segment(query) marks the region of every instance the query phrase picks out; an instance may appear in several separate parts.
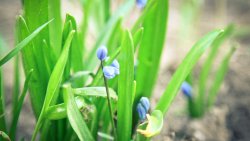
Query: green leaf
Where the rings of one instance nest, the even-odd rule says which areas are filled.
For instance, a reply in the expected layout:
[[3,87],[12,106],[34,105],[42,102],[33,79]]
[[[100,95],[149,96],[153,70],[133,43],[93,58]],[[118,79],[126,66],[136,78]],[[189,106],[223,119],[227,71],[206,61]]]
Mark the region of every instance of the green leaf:
[[65,23],[70,22],[71,22],[70,27],[67,27],[70,29],[68,29],[69,31],[74,30],[76,31],[76,37],[75,35],[72,41],[70,51],[71,49],[70,53],[71,51],[70,57],[71,63],[70,63],[72,66],[74,72],[80,71],[83,70],[83,60],[82,55],[83,57],[83,51],[81,46],[83,45],[79,44],[79,40],[77,34],[78,36],[77,24],[73,16],[72,16],[68,14],[66,15],[66,19]]
[[33,39],[38,35],[40,31],[46,27],[52,20],[50,20],[39,27],[26,38],[21,42],[15,46],[15,48],[10,51],[7,55],[0,60],[0,66],[1,66],[11,59],[14,56],[24,47]]
[[96,65],[95,65],[98,60],[97,59],[95,55],[97,48],[101,46],[102,44],[106,44],[107,41],[110,36],[112,29],[117,22],[119,22],[119,19],[127,14],[133,8],[134,4],[134,0],[127,0],[126,3],[119,7],[118,6],[118,10],[115,12],[114,13],[116,14],[112,15],[112,16],[103,28],[100,33],[97,40],[95,45],[94,46],[94,47],[87,57],[88,57],[88,67],[89,69],[93,69]]
[[89,76],[94,77],[94,73],[90,71],[79,71],[75,73],[76,74],[71,75],[68,81],[70,83],[75,81],[84,77],[84,78],[88,78]]
[[104,139],[110,140],[114,140],[115,139],[111,136],[107,134],[100,132],[98,132],[98,136]]
[[155,110],[160,110],[165,115],[170,105],[174,99],[181,85],[191,71],[194,66],[197,62],[198,60],[208,47],[212,46],[211,45],[214,41],[223,31],[221,30],[216,30],[209,33],[198,41],[192,48],[188,53],[174,74],[160,99],[156,106]]
[[64,71],[68,58],[70,45],[75,32],[74,30],[72,31],[71,31],[64,45],[63,51],[62,52],[54,68],[49,80],[46,95],[43,107],[37,123],[35,127],[34,133],[32,137],[32,141],[34,141],[39,130],[41,128],[45,113],[49,107],[51,105],[55,103],[58,97],[58,93],[63,76]]
[[[137,90],[136,94],[135,101],[138,101],[142,96],[151,97],[155,82],[156,82],[161,56],[163,50],[165,38],[166,30],[167,30],[168,10],[168,0],[156,0],[158,1],[154,1],[154,3],[153,7],[149,9],[145,17],[142,22],[142,27],[144,27],[144,30],[139,50],[138,55],[138,65],[136,75],[137,86]],[[151,26],[153,25],[158,25],[156,26]]]
[[66,109],[69,122],[70,122],[70,124],[80,140],[83,141],[94,141],[94,140],[90,132],[90,131],[87,126],[76,104],[71,87],[68,85],[64,85],[63,88],[63,94],[65,103],[67,107]]
[[222,62],[216,73],[215,78],[213,82],[213,84],[210,90],[209,89],[208,102],[208,108],[212,106],[214,104],[215,98],[217,95],[221,85],[225,77],[228,70],[229,62],[232,56],[236,49],[235,47],[232,47],[228,53],[227,53]]
[[118,140],[121,141],[127,141],[131,140],[132,117],[133,101],[132,102],[133,97],[134,77],[134,45],[131,33],[127,30],[126,30],[123,36],[123,40],[121,46],[121,52],[119,56],[120,70],[120,72],[118,80],[118,94],[119,100],[118,98],[117,117],[117,126]]
[[[19,64],[19,55],[17,54],[15,58],[14,65],[14,84],[13,88],[12,103],[13,108],[12,106],[12,112],[14,112],[15,107],[17,107],[19,94],[20,92],[20,78],[19,74],[20,70],[18,69],[20,69]],[[13,114],[15,113],[11,113]]]
[[0,130],[2,131],[6,131],[6,127],[5,114],[5,104],[4,91],[3,78],[2,69],[0,66]]
[[147,114],[147,120],[146,125],[147,123],[146,129],[140,129],[140,126],[144,126],[144,123],[139,126],[139,129],[137,129],[137,133],[138,132],[148,138],[151,137],[152,137],[160,133],[162,129],[163,125],[163,115],[161,111],[159,110],[155,110],[150,114],[152,115]]
[[[43,77],[41,77],[37,64],[35,55],[34,50],[33,42],[31,42],[25,46],[22,50],[21,52],[22,58],[22,62],[24,69],[25,75],[27,76],[30,70],[33,69],[34,69],[33,76],[32,74],[31,82],[29,86],[30,93],[30,97],[33,110],[36,118],[38,118],[39,115],[41,110],[45,95],[46,87],[48,87],[44,85]],[[17,19],[16,24],[17,42],[19,42],[25,39],[30,33],[27,26],[25,21],[23,17],[21,16],[20,15]]]
[[[62,119],[67,117],[66,107],[65,103],[60,104],[54,105],[49,107],[46,113],[45,119],[46,118],[50,120],[57,120]],[[76,98],[75,96],[75,101],[77,106],[79,110],[84,107],[88,107],[87,106],[83,97],[77,96]]]
[[49,0],[48,3],[49,7],[48,5],[49,13],[48,11],[49,19],[54,19],[54,22],[49,25],[50,44],[50,45],[55,51],[56,56],[59,56],[61,51],[62,30],[62,26],[61,9],[61,0]]
[[137,49],[137,48],[139,45],[141,41],[143,36],[144,28],[142,27],[138,29],[135,33],[134,35],[133,33],[134,48],[135,46],[134,51],[135,53]]
[[9,137],[5,132],[1,131],[0,132],[0,138],[2,135],[3,139],[4,139],[8,141],[11,141]]
[[200,107],[199,107],[201,111],[199,112],[202,112],[205,107],[205,102],[204,104],[205,99],[207,83],[208,78],[210,77],[209,74],[213,67],[213,63],[219,51],[218,51],[224,41],[232,35],[233,31],[233,25],[229,25],[225,30],[225,32],[219,37],[215,40],[211,46],[211,49],[209,54],[207,58],[206,59],[201,71],[199,79],[199,87],[198,98],[197,96],[198,103]]
[[19,117],[23,104],[25,98],[28,90],[28,86],[31,79],[32,73],[33,73],[33,69],[31,70],[30,71],[24,83],[24,87],[22,92],[17,102],[17,104],[14,108],[12,121],[11,123],[9,135],[12,140],[15,140],[16,129],[18,122]]
[[[102,97],[106,98],[107,96],[106,92],[105,87],[85,87],[83,88],[77,88],[73,89],[73,93],[76,95],[83,96],[87,97],[86,96]],[[115,92],[112,88],[109,88],[110,98],[111,98],[117,101],[118,98]]]

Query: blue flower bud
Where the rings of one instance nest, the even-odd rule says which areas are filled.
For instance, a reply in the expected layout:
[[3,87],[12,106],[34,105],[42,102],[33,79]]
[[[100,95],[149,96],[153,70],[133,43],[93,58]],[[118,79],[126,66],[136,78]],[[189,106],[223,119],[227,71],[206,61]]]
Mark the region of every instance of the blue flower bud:
[[145,7],[147,3],[147,0],[136,0],[136,4],[139,9],[140,7],[140,9]]
[[145,109],[147,113],[150,107],[150,103],[148,98],[146,97],[141,97],[140,102]]
[[119,63],[116,59],[112,62],[111,66],[114,67],[115,71],[115,74],[118,75],[120,74],[119,67],[120,67]]
[[192,87],[189,83],[185,81],[185,82],[182,83],[181,89],[184,95],[188,98],[192,98]]
[[111,66],[112,66],[119,69],[120,66],[118,61],[116,59],[112,62]]
[[116,74],[115,73],[115,68],[111,66],[105,66],[103,69],[103,71],[105,78],[110,79],[114,78]]
[[102,46],[98,48],[96,53],[98,58],[98,59],[102,61],[106,59],[107,55],[108,52],[106,47],[104,46]]
[[146,119],[146,113],[147,113],[145,109],[142,105],[141,103],[138,103],[137,107],[137,111],[139,115],[140,120],[142,121]]

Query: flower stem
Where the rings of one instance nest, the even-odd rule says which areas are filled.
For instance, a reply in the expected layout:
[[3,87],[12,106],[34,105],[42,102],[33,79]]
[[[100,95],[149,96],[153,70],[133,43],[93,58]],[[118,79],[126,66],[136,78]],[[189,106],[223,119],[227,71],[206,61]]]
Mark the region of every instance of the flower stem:
[[[116,127],[115,128],[113,113],[110,100],[110,96],[108,86],[107,80],[104,74],[103,72],[103,74],[104,82],[106,90],[107,96],[108,105],[109,109],[110,119],[111,117],[111,122],[114,134],[114,140],[116,141],[117,140],[117,136]],[[101,61],[101,67],[103,71],[103,61]]]

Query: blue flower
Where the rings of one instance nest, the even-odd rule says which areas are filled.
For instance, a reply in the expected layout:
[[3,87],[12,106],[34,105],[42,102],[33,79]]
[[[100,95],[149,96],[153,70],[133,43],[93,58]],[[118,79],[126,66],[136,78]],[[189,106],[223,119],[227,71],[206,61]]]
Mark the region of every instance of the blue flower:
[[115,59],[110,66],[114,67],[115,71],[115,74],[118,75],[120,74],[119,68],[120,68],[119,62]]
[[181,89],[184,95],[188,98],[192,98],[192,87],[188,82],[184,81],[182,84]]
[[142,121],[146,119],[146,113],[147,113],[145,109],[142,105],[141,103],[138,103],[137,107],[137,111],[139,115],[140,120]]
[[149,99],[146,97],[141,97],[141,98],[137,106],[137,111],[139,115],[139,117],[141,121],[145,120],[146,116],[147,112],[148,113],[150,106]]
[[110,66],[105,66],[103,69],[103,71],[105,78],[110,79],[114,78],[116,76],[115,69],[114,67]]
[[142,97],[140,100],[140,102],[145,109],[147,111],[148,111],[150,107],[150,103],[148,98],[146,97]]
[[136,4],[139,9],[140,7],[140,9],[145,7],[147,3],[147,0],[136,0]]
[[102,46],[98,48],[96,53],[98,58],[98,59],[102,61],[106,59],[107,55],[108,52],[106,47],[104,46]]

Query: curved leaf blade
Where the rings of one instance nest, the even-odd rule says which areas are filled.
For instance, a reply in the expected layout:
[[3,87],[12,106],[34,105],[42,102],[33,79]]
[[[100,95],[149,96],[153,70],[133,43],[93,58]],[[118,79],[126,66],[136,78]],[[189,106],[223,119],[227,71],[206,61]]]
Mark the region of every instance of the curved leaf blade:
[[228,70],[229,62],[232,56],[236,49],[235,47],[232,47],[228,53],[227,53],[222,62],[216,73],[214,81],[212,86],[209,92],[208,99],[208,108],[212,106],[214,103],[216,95],[217,95],[221,85],[223,81]]
[[58,91],[60,87],[61,82],[63,77],[64,70],[68,59],[70,45],[75,32],[74,30],[72,31],[71,31],[64,45],[63,51],[62,52],[54,68],[49,80],[45,98],[42,110],[39,117],[32,137],[32,141],[34,141],[38,132],[41,127],[44,120],[44,117],[45,113],[51,104],[54,104],[58,97]]
[[94,141],[94,140],[91,133],[86,124],[78,108],[73,95],[72,88],[68,85],[64,85],[63,88],[63,95],[66,106],[67,116],[70,123],[70,124],[80,140],[83,141]]
[[16,129],[18,122],[19,117],[23,104],[25,98],[27,94],[29,82],[30,82],[32,74],[33,74],[33,70],[32,68],[29,72],[27,77],[24,83],[24,87],[22,92],[18,100],[16,107],[14,107],[14,113],[13,118],[11,124],[10,132],[9,135],[12,140],[15,140]]
[[25,39],[15,46],[15,48],[10,51],[7,55],[0,60],[0,66],[1,66],[11,59],[14,56],[24,47],[37,36],[40,32],[41,31],[50,23],[53,19],[45,23],[39,27],[27,37]]
[[117,126],[118,140],[121,141],[126,141],[131,140],[132,117],[133,96],[134,80],[134,45],[131,33],[127,30],[126,30],[124,34],[122,43],[121,52],[119,56],[120,68],[120,74],[118,80],[118,95],[119,99],[118,100],[117,115],[118,119],[117,122]]
[[156,108],[154,109],[162,111],[163,115],[165,115],[170,105],[174,99],[174,98],[179,90],[180,87],[182,83],[186,78],[191,71],[194,66],[197,62],[198,60],[208,47],[210,47],[214,40],[222,33],[223,33],[223,30],[216,30],[209,33],[198,41],[192,48],[181,63],[171,79],[168,85],[156,106]]
[[[102,97],[106,98],[107,96],[106,92],[105,87],[86,87],[82,88],[77,88],[73,89],[73,93],[76,95],[83,96],[87,96]],[[115,91],[111,88],[109,88],[110,95],[110,99],[111,98],[117,101],[118,99],[118,98]]]

